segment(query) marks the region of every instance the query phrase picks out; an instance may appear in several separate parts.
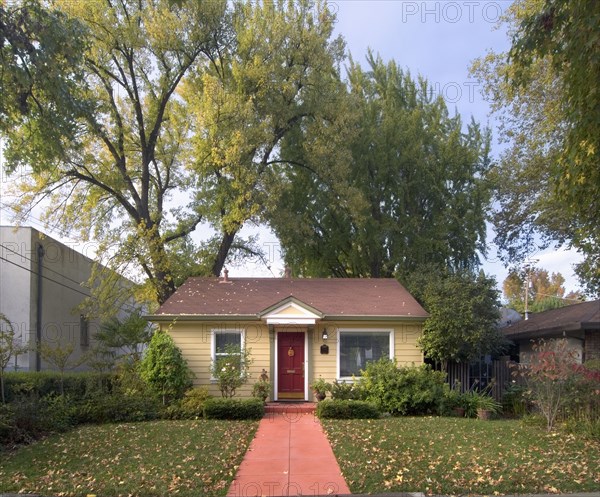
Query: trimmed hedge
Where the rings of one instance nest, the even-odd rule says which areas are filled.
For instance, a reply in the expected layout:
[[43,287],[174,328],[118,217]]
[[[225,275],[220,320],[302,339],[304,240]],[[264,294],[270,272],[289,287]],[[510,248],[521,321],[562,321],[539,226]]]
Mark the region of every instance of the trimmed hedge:
[[316,413],[319,418],[328,419],[375,419],[380,417],[380,412],[375,404],[363,401],[353,400],[325,400],[318,403]]
[[250,399],[212,398],[204,402],[204,416],[208,419],[235,420],[242,420],[251,419],[256,420],[261,419],[264,415],[264,404],[261,399],[254,398]]
[[[27,372],[7,372],[4,377],[6,401],[11,402],[24,395],[37,397],[41,398],[60,393],[60,373],[53,371],[44,371],[40,372],[31,371]],[[65,395],[79,399],[112,391],[117,377],[116,373],[74,372],[67,372],[63,378]]]
[[119,392],[115,392],[108,395],[91,397],[75,404],[75,408],[77,423],[96,423],[98,424],[120,422],[135,422],[153,420],[160,417],[163,407],[160,402],[156,397],[137,392],[136,393],[126,394]]

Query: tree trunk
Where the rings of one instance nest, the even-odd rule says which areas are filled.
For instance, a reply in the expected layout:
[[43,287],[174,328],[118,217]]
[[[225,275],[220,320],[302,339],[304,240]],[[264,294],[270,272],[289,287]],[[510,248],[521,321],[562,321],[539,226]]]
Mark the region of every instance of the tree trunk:
[[154,285],[156,290],[158,303],[161,305],[175,292],[176,288],[170,271],[157,271],[155,275],[155,280]]
[[172,275],[172,271],[169,265],[164,242],[157,229],[152,226],[148,231],[146,237],[148,245],[150,259],[154,270],[153,279],[153,285],[155,289],[158,303],[161,305],[175,292],[175,286],[174,279]]
[[239,230],[239,226],[238,228],[232,231],[224,233],[215,260],[211,269],[211,274],[218,277],[220,275],[236,235]]

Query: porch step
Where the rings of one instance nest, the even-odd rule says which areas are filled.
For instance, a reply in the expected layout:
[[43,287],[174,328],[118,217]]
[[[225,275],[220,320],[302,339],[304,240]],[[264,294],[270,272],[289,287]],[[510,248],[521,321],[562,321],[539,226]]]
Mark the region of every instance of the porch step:
[[282,413],[291,414],[304,413],[313,414],[316,410],[316,403],[312,402],[270,402],[265,405],[265,414],[278,413]]

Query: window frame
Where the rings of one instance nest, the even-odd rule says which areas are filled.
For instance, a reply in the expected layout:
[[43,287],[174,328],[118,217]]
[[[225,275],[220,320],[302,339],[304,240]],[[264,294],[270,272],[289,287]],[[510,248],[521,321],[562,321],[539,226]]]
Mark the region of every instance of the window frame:
[[[216,328],[211,330],[211,364],[214,364],[217,358],[216,344],[217,338],[216,339],[217,334],[222,333],[234,333],[240,335],[240,345],[242,353],[245,349],[245,329],[239,328],[228,328],[224,329],[220,328]],[[216,382],[217,380],[211,373],[211,382]],[[226,356],[232,354],[220,353],[219,352],[219,356]]]
[[352,382],[353,378],[352,376],[341,376],[341,350],[342,334],[358,334],[362,335],[378,333],[379,334],[387,333],[389,336],[389,359],[392,360],[395,356],[395,330],[392,328],[372,328],[344,328],[338,329],[338,338],[336,364],[336,378],[340,381]]

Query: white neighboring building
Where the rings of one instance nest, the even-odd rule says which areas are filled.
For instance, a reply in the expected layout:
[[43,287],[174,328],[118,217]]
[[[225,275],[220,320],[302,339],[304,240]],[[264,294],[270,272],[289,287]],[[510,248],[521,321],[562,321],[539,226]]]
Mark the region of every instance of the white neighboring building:
[[91,293],[82,285],[90,278],[94,261],[66,245],[30,227],[0,226],[0,310],[12,324],[16,335],[24,343],[28,343],[32,350],[13,359],[9,370],[42,370],[50,368],[33,348],[38,341],[54,346],[71,342],[75,347],[72,358],[76,359],[93,345],[93,337],[100,325],[99,321],[86,319],[78,312],[78,307]]

